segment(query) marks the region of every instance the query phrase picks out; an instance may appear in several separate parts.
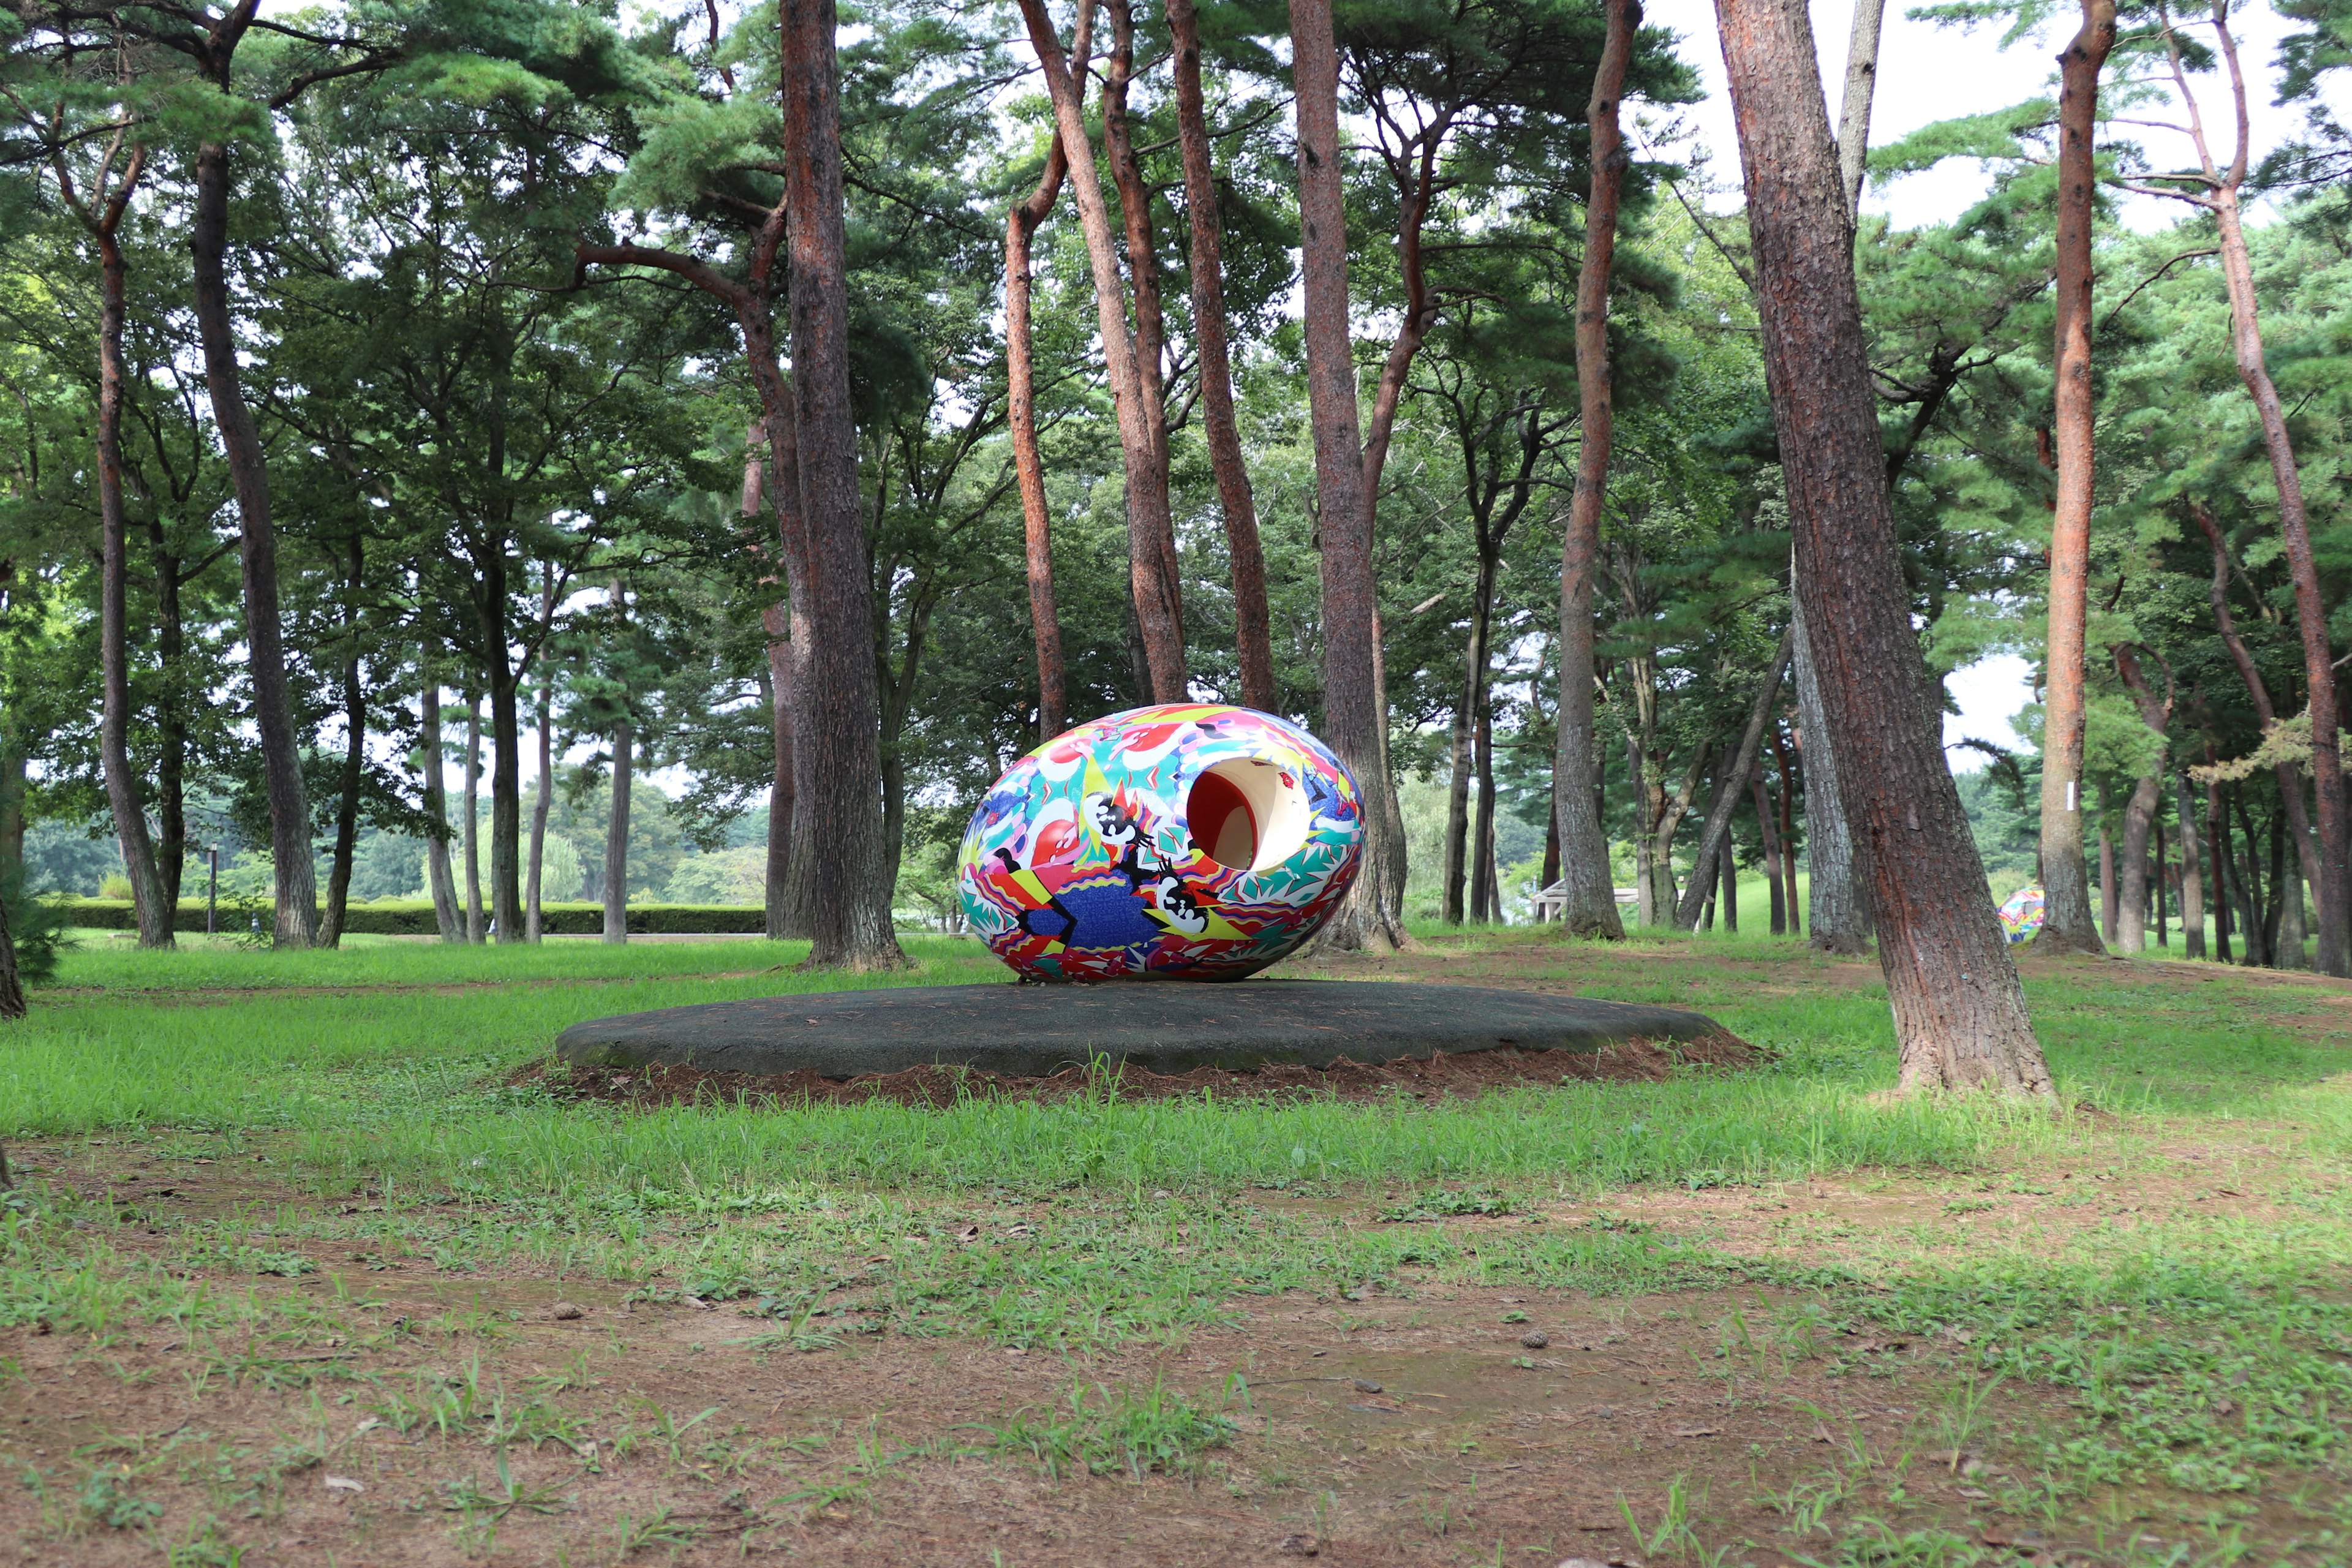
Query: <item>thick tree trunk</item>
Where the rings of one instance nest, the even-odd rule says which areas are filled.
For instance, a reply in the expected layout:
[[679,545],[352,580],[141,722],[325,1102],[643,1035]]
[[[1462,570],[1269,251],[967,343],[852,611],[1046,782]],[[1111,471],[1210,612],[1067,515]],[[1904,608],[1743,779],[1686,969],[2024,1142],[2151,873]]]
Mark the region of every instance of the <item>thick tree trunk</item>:
[[1803,769],[1808,868],[1808,946],[1814,952],[1857,957],[1868,952],[1870,927],[1865,891],[1866,879],[1851,834],[1839,781],[1832,727],[1823,705],[1801,593],[1792,594],[1793,663],[1797,693],[1800,752]]
[[116,234],[121,208],[117,204],[109,214],[112,221],[94,225],[100,260],[100,392],[96,444],[100,523],[101,773],[132,896],[139,947],[173,947],[174,910],[166,898],[128,748],[130,718],[127,520],[123,498],[121,429],[125,390],[122,344],[127,271]]
[[[1019,0],[1052,99],[1092,271],[1107,377],[1113,396],[1124,461],[1132,593],[1139,628],[1150,665],[1151,701],[1176,702],[1187,697],[1178,583],[1166,571],[1168,543],[1173,537],[1167,482],[1138,363],[1139,347],[1129,331],[1116,246],[1074,77],[1042,0]],[[795,323],[800,315],[795,293]]]
[[[1007,215],[1005,289],[1009,429],[1024,515],[1026,575],[1039,684],[1039,742],[1049,741],[1067,727],[1066,675],[1059,626],[1051,545],[1051,522],[1035,416],[1031,261],[1034,233],[1055,205],[1068,168],[1067,157],[1057,131],[1035,190]],[[1082,104],[1089,48],[1090,0],[1081,10],[1073,48],[1078,96]]]
[[[2233,911],[2229,863],[2227,820],[2221,803],[2220,785],[2210,782],[2205,787],[2206,841],[2211,871],[2211,896],[2214,905],[2216,961],[2225,963],[2233,962],[2231,941],[2233,931]],[[2213,761],[2209,743],[2208,763]]]
[[628,845],[633,798],[633,768],[635,746],[634,725],[625,718],[615,724],[610,737],[612,759],[608,822],[604,867],[602,941],[608,944],[625,944],[627,940],[627,898]]
[[1190,288],[1203,426],[1228,548],[1234,607],[1236,648],[1243,706],[1272,713],[1276,708],[1265,571],[1252,489],[1234,408],[1222,276],[1222,239],[1202,88],[1197,16],[1192,0],[1165,0],[1174,57],[1173,74],[1190,240]]
[[[892,926],[884,850],[872,577],[858,486],[856,439],[850,386],[844,193],[835,51],[836,19],[833,0],[782,0],[782,58],[795,430],[801,510],[808,538],[810,640],[805,657],[809,695],[793,739],[813,764],[795,809],[811,816],[815,856],[811,966],[863,969],[905,966]],[[1048,76],[1061,71],[1056,100],[1072,100],[1072,86],[1058,59],[1048,63]]]
[[[1721,876],[1723,911],[1723,929],[1727,934],[1738,934],[1738,881],[1736,858],[1731,845],[1727,840],[1717,857]],[[1741,793],[1735,784],[1728,790],[1735,811]]]
[[2161,813],[2161,791],[2162,780],[2159,775],[2158,804],[2152,817],[2153,845],[2153,868],[2151,885],[2154,911],[2156,945],[2159,948],[2168,948],[2168,847]]
[[1839,763],[1847,818],[1866,856],[1881,956],[1896,1026],[1903,1089],[1980,1088],[2046,1098],[2053,1089],[1932,716],[1920,698],[1927,680],[1899,563],[1852,259],[1851,233],[1806,14],[1797,0],[1717,0],[1741,152],[1763,336],[1796,541],[1799,592],[1808,602],[1826,720],[1842,742]]
[[2049,563],[2047,667],[2041,808],[2041,851],[2045,917],[2032,945],[2036,952],[2103,952],[2089,905],[2081,807],[2089,539],[2093,507],[2095,394],[2092,380],[2095,115],[2099,73],[2116,36],[2116,0],[2082,0],[2083,24],[2061,58],[2056,256],[2053,439],[2056,452],[2057,487]]
[[5,714],[0,714],[0,883],[21,879],[24,865],[23,853],[26,826],[25,808],[27,764],[21,747]]
[[2276,899],[2280,910],[2273,952],[2277,968],[2300,971],[2310,966],[2306,945],[2307,931],[2304,883],[2290,863],[2282,857],[2284,834],[2283,818],[2274,817],[2273,827],[2273,852],[2272,868]]
[[446,835],[448,826],[439,679],[428,663],[423,670],[421,707],[420,750],[422,754],[424,810],[437,830],[428,834],[425,846],[428,881],[439,937],[445,943],[463,941]]
[[2184,957],[2201,960],[2206,957],[2205,912],[2200,859],[2201,850],[2192,811],[2192,798],[2186,768],[2175,771],[2178,799],[2178,834],[2181,861],[2180,921],[2184,939]]
[[[1134,360],[1159,484],[1167,485],[1169,456],[1164,380],[1166,326],[1160,289],[1157,243],[1150,209],[1150,194],[1145,184],[1128,121],[1128,95],[1134,70],[1133,0],[1108,0],[1108,12],[1112,40],[1102,104],[1105,155],[1120,205],[1129,283],[1133,301]],[[1170,529],[1157,541],[1161,570],[1170,583],[1181,584],[1171,520]]]
[[240,553],[247,648],[247,667],[270,818],[274,876],[274,942],[281,947],[310,947],[316,940],[318,912],[309,806],[284,652],[277,563],[277,547],[265,454],[253,416],[242,393],[226,268],[229,187],[228,148],[225,142],[203,142],[196,148],[190,228],[194,310],[217,438],[226,459],[240,518]]
[[1588,784],[1600,774],[1601,758],[1596,716],[1594,582],[1600,561],[1600,535],[1613,437],[1613,388],[1607,334],[1608,300],[1623,178],[1631,158],[1622,134],[1619,102],[1642,13],[1638,0],[1609,0],[1603,51],[1588,105],[1592,173],[1578,288],[1575,340],[1580,416],[1578,471],[1563,542],[1560,600],[1560,679],[1554,774],[1570,787],[1554,789],[1554,826],[1560,839],[1564,929],[1572,937],[1622,940],[1624,932],[1615,902],[1609,842]]
[[1722,777],[1703,833],[1690,881],[1676,912],[1675,924],[1690,930],[1697,916],[1697,903],[1711,888],[1718,857],[1724,853],[1732,818],[1743,791],[1742,781],[1753,775],[1759,761],[1763,736],[1778,701],[1781,683],[1792,654],[1795,633],[1793,623],[1784,633],[1755,697],[1735,755]]
[[467,693],[467,750],[462,786],[461,857],[466,942],[478,944],[485,941],[485,916],[479,874],[478,835],[480,764],[480,700],[478,692]]
[[[499,668],[489,683],[492,764],[491,782],[489,911],[492,933],[500,944],[526,942],[521,899],[521,862],[520,711],[519,671]],[[497,646],[496,665],[506,665],[503,641]]]
[[1378,657],[1377,599],[1372,557],[1372,507],[1360,438],[1348,297],[1344,184],[1339,154],[1337,62],[1330,0],[1290,0],[1297,106],[1305,355],[1316,465],[1322,607],[1323,737],[1353,775],[1367,839],[1356,884],[1321,937],[1322,945],[1342,951],[1401,946],[1401,886],[1392,888],[1391,786],[1384,758],[1385,715],[1374,668]]

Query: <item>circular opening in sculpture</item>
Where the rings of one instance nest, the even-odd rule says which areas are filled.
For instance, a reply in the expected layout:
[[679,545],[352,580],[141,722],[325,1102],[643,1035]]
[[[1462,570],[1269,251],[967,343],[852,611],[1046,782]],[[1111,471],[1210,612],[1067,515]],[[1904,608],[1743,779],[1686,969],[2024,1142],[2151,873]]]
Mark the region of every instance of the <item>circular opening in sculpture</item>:
[[1192,783],[1184,807],[1193,847],[1218,863],[1234,869],[1255,870],[1283,861],[1304,842],[1309,821],[1306,803],[1296,776],[1272,761],[1235,758],[1204,770]]

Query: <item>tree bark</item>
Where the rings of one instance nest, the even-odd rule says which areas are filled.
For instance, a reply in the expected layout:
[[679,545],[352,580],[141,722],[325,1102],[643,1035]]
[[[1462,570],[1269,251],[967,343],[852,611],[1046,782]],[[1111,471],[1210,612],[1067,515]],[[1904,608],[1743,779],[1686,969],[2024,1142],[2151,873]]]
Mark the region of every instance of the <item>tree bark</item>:
[[127,269],[119,241],[119,225],[143,163],[143,149],[135,149],[117,190],[99,212],[85,215],[97,244],[100,262],[100,389],[96,437],[100,523],[101,767],[107,796],[131,890],[140,948],[173,947],[175,910],[167,900],[127,745],[130,719],[127,521],[122,489],[121,419],[125,396],[123,347]]
[[165,908],[177,910],[188,847],[185,814],[185,776],[189,740],[182,691],[185,638],[180,592],[184,584],[177,560],[166,547],[163,520],[160,509],[149,518],[148,533],[157,594],[157,653],[161,677],[154,708],[158,746],[156,768],[156,864]]
[[1560,599],[1560,677],[1554,775],[1570,785],[1555,791],[1554,826],[1560,841],[1564,926],[1569,936],[1622,941],[1624,931],[1615,901],[1609,842],[1588,785],[1600,774],[1601,758],[1595,706],[1595,582],[1613,434],[1613,384],[1608,341],[1608,299],[1623,179],[1630,159],[1620,124],[1620,100],[1642,14],[1638,0],[1609,0],[1603,51],[1588,105],[1592,172],[1579,279],[1574,344],[1580,408],[1579,466],[1563,541]]
[[[1007,213],[1005,274],[1008,423],[1024,514],[1026,574],[1039,683],[1039,740],[1042,744],[1067,728],[1066,674],[1059,628],[1051,545],[1051,522],[1034,410],[1031,258],[1034,232],[1055,203],[1069,163],[1058,130],[1034,192]],[[1091,0],[1083,0],[1073,46],[1077,94],[1082,104],[1090,41]]]
[[2062,55],[2057,195],[2053,437],[2058,471],[2049,562],[2047,667],[2041,808],[2041,847],[2045,917],[2032,944],[2035,952],[2104,952],[2089,906],[2081,807],[2089,539],[2093,507],[2095,395],[2092,380],[2095,119],[2099,73],[2116,37],[2116,0],[2082,0],[2082,26]]
[[1475,828],[1475,853],[1471,889],[1472,920],[1482,924],[1499,920],[1499,896],[1495,861],[1496,793],[1494,767],[1491,712],[1488,708],[1485,681],[1481,680],[1475,734],[1475,764],[1479,781]]
[[1692,874],[1675,914],[1675,924],[1688,931],[1695,926],[1699,905],[1713,884],[1714,877],[1746,779],[1753,775],[1758,766],[1764,732],[1777,703],[1782,679],[1791,657],[1796,634],[1793,624],[1785,630],[1756,694],[1734,758],[1722,776],[1724,784],[1717,793],[1701,839]]
[[[1447,805],[1444,829],[1441,909],[1441,918],[1446,925],[1462,925],[1465,918],[1465,893],[1466,879],[1474,721],[1475,682],[1466,660],[1462,689],[1457,694],[1449,731]],[[1472,650],[1477,651],[1476,631],[1474,626]]]
[[1165,0],[1173,51],[1173,74],[1190,240],[1190,288],[1203,426],[1227,543],[1234,606],[1236,649],[1244,706],[1270,713],[1277,709],[1265,563],[1253,495],[1234,404],[1228,331],[1223,290],[1221,228],[1205,111],[1197,16],[1193,0]]
[[610,740],[612,757],[608,821],[604,869],[602,942],[607,944],[625,944],[627,940],[627,897],[628,844],[633,800],[633,766],[635,743],[634,724],[625,717],[614,724]]
[[2185,958],[2200,960],[2206,957],[2205,911],[2200,858],[2202,854],[2192,812],[2192,798],[2187,771],[2183,768],[2175,771],[2178,798],[2178,836],[2181,858],[2180,916]]
[[425,848],[428,881],[440,941],[453,943],[463,940],[447,845],[447,813],[439,679],[428,661],[423,671],[421,704],[420,749],[422,753],[424,809],[436,830],[427,835]]
[[[1169,455],[1164,380],[1166,326],[1160,290],[1157,244],[1150,209],[1150,199],[1127,117],[1128,94],[1134,69],[1132,0],[1108,0],[1108,13],[1112,38],[1102,102],[1105,155],[1120,205],[1129,283],[1133,303],[1134,361],[1159,485],[1167,485]],[[1171,518],[1171,526],[1157,542],[1161,569],[1169,583],[1181,584]]]
[[226,142],[205,142],[196,148],[190,225],[194,303],[216,435],[227,462],[240,517],[240,552],[247,650],[247,666],[270,817],[274,876],[274,943],[301,949],[316,942],[318,912],[309,806],[284,652],[274,525],[265,454],[251,411],[242,393],[226,268],[230,174]]
[[1796,543],[1799,590],[1817,627],[1824,716],[1843,744],[1839,760],[1849,826],[1864,850],[1906,1091],[1950,1086],[2047,1098],[2053,1089],[1932,716],[1920,698],[1927,680],[1898,557],[1852,258],[1851,234],[1808,19],[1798,0],[1717,0],[1717,7],[1741,151],[1761,324]]
[[461,845],[464,879],[465,940],[478,945],[485,941],[485,917],[479,876],[478,835],[480,762],[480,702],[478,693],[467,692],[467,744],[462,800]]
[[1856,216],[1866,174],[1866,159],[1885,0],[1857,0],[1852,22],[1837,141],[1841,178],[1849,214]]
[[1360,437],[1349,310],[1343,170],[1339,159],[1337,61],[1330,0],[1290,0],[1302,233],[1303,334],[1316,467],[1322,609],[1323,737],[1354,777],[1366,837],[1357,881],[1320,939],[1324,946],[1343,951],[1401,946],[1401,886],[1391,888],[1392,867],[1382,704],[1374,669],[1378,650],[1376,584],[1372,558],[1372,507]]
[[1173,534],[1165,468],[1160,462],[1139,364],[1139,347],[1129,331],[1116,247],[1076,83],[1043,0],[1020,0],[1021,9],[1052,99],[1090,263],[1107,375],[1114,402],[1124,461],[1132,595],[1150,668],[1151,701],[1176,702],[1187,697],[1178,583],[1166,571]]
[[1808,862],[1808,945],[1813,952],[1858,957],[1869,952],[1870,921],[1865,901],[1866,877],[1852,837],[1835,762],[1836,751],[1807,631],[1803,592],[1792,592],[1793,653],[1799,725],[1798,743],[1803,770]]
[[[794,434],[802,515],[808,540],[810,639],[804,659],[810,694],[793,741],[810,755],[808,783],[794,808],[811,816],[814,847],[812,967],[897,968],[907,964],[893,932],[884,853],[872,576],[858,486],[856,437],[850,387],[844,194],[835,58],[836,15],[833,0],[780,0],[790,303],[796,421]],[[1059,58],[1048,62],[1048,77],[1061,71],[1056,100],[1076,101]]]

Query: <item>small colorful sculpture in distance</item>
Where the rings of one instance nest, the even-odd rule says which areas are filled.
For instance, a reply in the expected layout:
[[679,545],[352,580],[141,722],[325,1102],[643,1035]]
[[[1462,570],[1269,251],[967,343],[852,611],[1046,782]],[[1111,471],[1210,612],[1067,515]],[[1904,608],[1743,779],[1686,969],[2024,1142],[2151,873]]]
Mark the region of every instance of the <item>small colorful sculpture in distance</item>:
[[1365,834],[1356,784],[1344,765],[1313,736],[1278,718],[1234,706],[1174,703],[1119,712],[1066,731],[1021,760],[992,786],[975,812],[961,847],[958,890],[973,931],[1026,981],[1237,980],[1286,957],[1323,925],[1353,882]]

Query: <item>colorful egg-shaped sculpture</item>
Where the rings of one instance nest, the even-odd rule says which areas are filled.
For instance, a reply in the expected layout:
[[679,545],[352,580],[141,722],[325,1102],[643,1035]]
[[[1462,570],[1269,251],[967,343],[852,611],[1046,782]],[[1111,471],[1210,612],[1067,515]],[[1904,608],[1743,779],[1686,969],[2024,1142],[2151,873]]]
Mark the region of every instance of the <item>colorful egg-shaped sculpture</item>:
[[1126,979],[1237,980],[1279,961],[1308,939],[1336,909],[1355,878],[1365,831],[1355,782],[1334,754],[1308,733],[1276,717],[1230,705],[1175,704],[1126,710],[1070,730],[1024,757],[993,785],[974,814],[961,847],[958,889],[973,931],[1027,980],[1068,981]]

